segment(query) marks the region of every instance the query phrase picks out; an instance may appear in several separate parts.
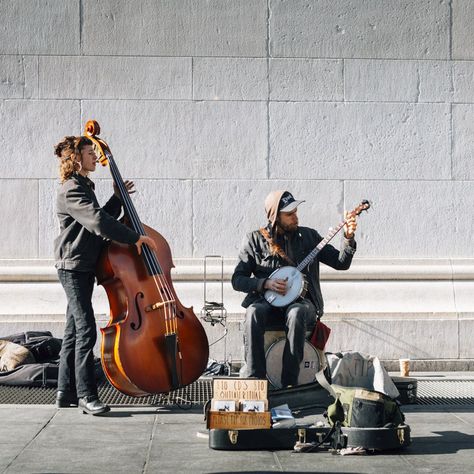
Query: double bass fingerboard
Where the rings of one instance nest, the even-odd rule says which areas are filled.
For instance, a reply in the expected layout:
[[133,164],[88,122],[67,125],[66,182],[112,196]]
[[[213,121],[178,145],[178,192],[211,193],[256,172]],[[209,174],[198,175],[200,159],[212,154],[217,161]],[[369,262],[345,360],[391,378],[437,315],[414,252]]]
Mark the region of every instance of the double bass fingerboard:
[[[104,152],[108,161],[113,179],[119,190],[126,213],[134,230],[141,235],[146,235],[145,231],[132,200],[131,199],[117,166],[111,153],[106,148]],[[142,255],[148,272],[150,276],[164,274],[154,252],[145,244],[142,247]]]
[[296,268],[301,272],[304,268],[312,263],[317,256],[320,251],[325,247],[328,242],[332,240],[335,235],[340,231],[347,221],[344,220],[334,228],[330,230],[330,231],[324,239],[312,250]]

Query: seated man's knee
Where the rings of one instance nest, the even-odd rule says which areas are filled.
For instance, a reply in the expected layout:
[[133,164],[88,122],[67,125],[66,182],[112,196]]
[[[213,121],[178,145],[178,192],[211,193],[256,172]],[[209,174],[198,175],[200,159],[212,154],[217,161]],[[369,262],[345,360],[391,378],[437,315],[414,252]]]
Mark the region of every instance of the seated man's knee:
[[260,328],[264,329],[266,320],[266,313],[260,305],[256,304],[253,304],[248,307],[246,311],[245,324],[245,328],[248,330],[252,328]]
[[304,305],[298,304],[294,304],[287,309],[286,317],[288,322],[290,322],[290,321],[294,324],[304,324],[305,320],[307,309]]

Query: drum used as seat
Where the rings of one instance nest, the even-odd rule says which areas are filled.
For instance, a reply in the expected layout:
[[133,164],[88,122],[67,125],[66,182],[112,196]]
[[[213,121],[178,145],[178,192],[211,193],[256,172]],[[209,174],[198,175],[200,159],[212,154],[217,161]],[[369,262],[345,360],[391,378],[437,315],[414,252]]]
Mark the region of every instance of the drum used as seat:
[[[271,317],[267,323],[264,338],[264,348],[266,356],[266,362],[267,378],[273,387],[278,389],[282,388],[281,377],[283,352],[286,340],[284,322],[282,322],[281,317]],[[300,365],[300,373],[298,379],[298,385],[310,383],[315,380],[315,374],[322,368],[324,357],[324,353],[315,348],[308,340],[312,334],[313,328],[306,332],[306,338],[303,359]]]

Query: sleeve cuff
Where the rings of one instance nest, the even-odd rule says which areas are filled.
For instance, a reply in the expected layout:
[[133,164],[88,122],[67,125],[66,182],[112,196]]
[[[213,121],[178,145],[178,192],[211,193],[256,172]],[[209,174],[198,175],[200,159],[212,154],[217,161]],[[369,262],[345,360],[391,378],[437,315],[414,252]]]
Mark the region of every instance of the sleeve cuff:
[[354,254],[356,251],[356,246],[357,248],[356,242],[354,238],[348,239],[344,237],[344,241],[345,251],[350,254]]
[[260,278],[262,279],[258,279],[257,286],[257,292],[262,293],[263,293],[264,289],[264,285],[266,280],[268,279],[264,278]]

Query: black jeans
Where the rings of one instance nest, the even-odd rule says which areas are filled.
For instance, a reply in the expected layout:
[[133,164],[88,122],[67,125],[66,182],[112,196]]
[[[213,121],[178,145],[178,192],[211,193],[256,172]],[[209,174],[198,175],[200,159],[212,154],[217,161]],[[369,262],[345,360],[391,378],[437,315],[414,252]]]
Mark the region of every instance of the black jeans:
[[241,375],[248,377],[266,378],[266,362],[264,350],[264,334],[269,318],[280,318],[286,334],[286,341],[283,354],[282,367],[282,386],[297,385],[301,362],[303,358],[306,331],[312,328],[316,322],[316,309],[310,300],[301,298],[284,308],[277,308],[270,305],[265,299],[261,298],[248,307],[246,313],[244,332],[245,356],[246,367]]
[[58,384],[58,390],[76,393],[78,397],[97,395],[97,389],[94,366],[94,358],[93,349],[97,339],[96,323],[91,301],[95,279],[95,273],[64,270],[60,269],[58,273],[59,279],[65,291],[68,303],[66,315],[66,322],[60,357]]

